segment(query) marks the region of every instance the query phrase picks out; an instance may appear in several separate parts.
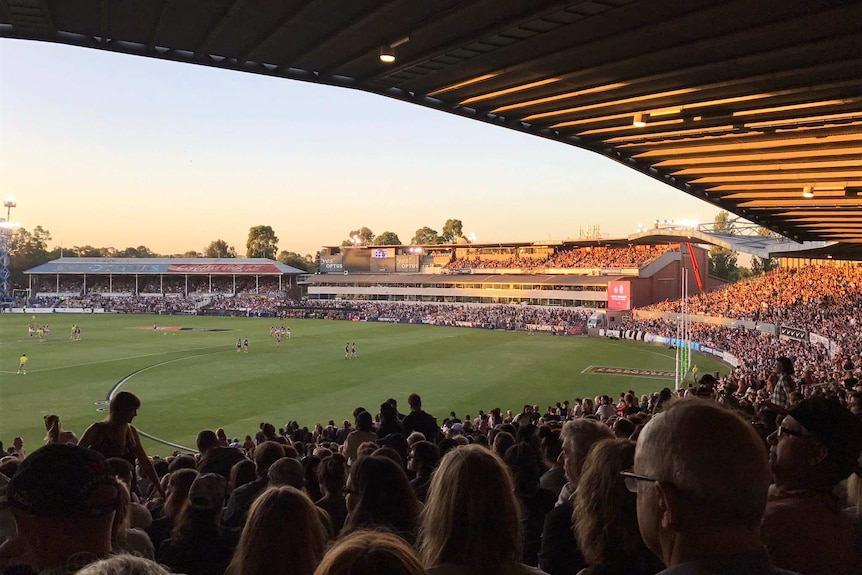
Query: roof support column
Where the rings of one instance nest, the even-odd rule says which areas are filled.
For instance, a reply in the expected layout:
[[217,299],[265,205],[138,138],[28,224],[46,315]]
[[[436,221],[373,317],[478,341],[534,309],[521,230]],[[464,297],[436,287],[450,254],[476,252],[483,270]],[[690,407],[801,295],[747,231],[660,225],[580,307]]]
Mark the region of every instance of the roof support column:
[[163,281],[163,274],[159,273],[160,279],[160,295],[162,296],[166,295],[164,294]]
[[[109,293],[113,293],[112,280],[112,274],[109,274]],[[86,286],[85,287],[86,289]]]
[[232,292],[235,297],[236,293],[236,274],[234,274],[232,275],[233,281],[233,287]]
[[188,274],[185,274],[185,286],[184,295],[187,299],[189,294],[188,285]]
[[213,293],[212,286],[212,274],[208,274],[209,286],[209,293],[211,294]]
[[139,288],[138,279],[138,275],[136,272],[135,277],[135,284],[134,295],[137,296],[139,295]]
[[255,275],[255,291],[259,296],[259,275]]
[[59,274],[55,274],[55,293],[59,294],[60,290],[59,289]]

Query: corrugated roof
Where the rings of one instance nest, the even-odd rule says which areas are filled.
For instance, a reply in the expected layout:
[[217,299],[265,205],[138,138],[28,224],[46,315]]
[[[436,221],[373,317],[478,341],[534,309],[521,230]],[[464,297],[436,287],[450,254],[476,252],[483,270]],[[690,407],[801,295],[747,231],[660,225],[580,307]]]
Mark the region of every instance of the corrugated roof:
[[308,272],[272,260],[260,258],[77,258],[63,257],[25,271],[26,274],[105,275],[152,275],[157,274],[180,275],[263,275],[303,274]]

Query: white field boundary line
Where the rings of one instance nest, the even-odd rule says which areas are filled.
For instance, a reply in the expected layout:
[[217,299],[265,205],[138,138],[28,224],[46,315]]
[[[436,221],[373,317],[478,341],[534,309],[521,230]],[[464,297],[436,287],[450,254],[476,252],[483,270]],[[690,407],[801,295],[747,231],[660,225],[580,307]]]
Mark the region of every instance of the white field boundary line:
[[[218,353],[224,350],[220,350],[190,355],[156,363],[137,370],[125,376],[114,385],[107,396],[108,403],[119,390],[121,386],[137,375],[151,369],[172,363],[215,353]],[[165,440],[138,429],[139,434],[149,439],[162,444],[192,453],[197,453],[197,449],[188,447]],[[202,350],[208,348],[198,348]]]

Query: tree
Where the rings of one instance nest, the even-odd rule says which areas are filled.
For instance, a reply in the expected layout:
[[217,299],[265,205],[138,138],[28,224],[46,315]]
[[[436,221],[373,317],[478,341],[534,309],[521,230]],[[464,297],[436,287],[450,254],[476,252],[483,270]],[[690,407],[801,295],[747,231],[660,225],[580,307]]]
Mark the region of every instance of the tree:
[[78,257],[89,257],[93,258],[100,257],[106,257],[103,252],[104,248],[96,248],[89,245],[83,246],[76,246],[71,249],[69,255],[74,255]]
[[18,228],[9,239],[10,275],[9,281],[13,287],[26,285],[25,271],[54,259],[46,246],[51,239],[51,233],[40,226],[36,226],[32,233],[24,228]]
[[367,245],[372,243],[375,237],[375,235],[373,231],[367,227],[363,226],[357,230],[350,231],[346,244],[344,243],[341,245],[359,245],[357,244]]
[[376,245],[401,245],[402,243],[396,233],[389,231],[385,231],[375,238],[373,244]]
[[456,243],[463,235],[463,225],[460,219],[448,219],[443,226],[441,237],[442,243]]
[[415,236],[411,239],[411,243],[415,245],[423,245],[440,244],[440,237],[437,231],[426,226],[416,230]]
[[[709,268],[709,274],[715,277],[731,281],[738,277],[737,268],[737,253],[730,249],[719,246],[714,246],[710,249]],[[722,210],[716,217],[713,229],[715,233],[726,235],[734,235],[735,231],[735,226],[730,220],[730,214],[726,211]]]
[[271,226],[266,226],[261,225],[250,228],[247,243],[247,258],[258,258],[275,259],[277,251],[277,245],[279,240],[276,236]]
[[[776,268],[778,264],[778,260],[775,258],[767,258],[753,257],[751,268],[752,275],[758,275],[769,272]],[[760,227],[757,231],[757,235],[768,238],[778,238],[780,235],[766,228]]]
[[221,239],[213,240],[208,246],[204,248],[202,257],[209,258],[236,258],[237,256],[235,248],[227,244],[227,242]]
[[193,250],[185,252],[179,256],[178,257],[191,259],[195,258],[199,258],[202,257],[201,254]]
[[298,253],[287,251],[282,251],[278,254],[277,261],[286,265],[291,266],[304,271],[309,271],[312,263],[308,258],[311,256],[302,256]]
[[148,247],[142,245],[137,247],[128,247],[122,251],[117,251],[114,257],[123,258],[146,258],[159,257],[157,253],[152,252]]

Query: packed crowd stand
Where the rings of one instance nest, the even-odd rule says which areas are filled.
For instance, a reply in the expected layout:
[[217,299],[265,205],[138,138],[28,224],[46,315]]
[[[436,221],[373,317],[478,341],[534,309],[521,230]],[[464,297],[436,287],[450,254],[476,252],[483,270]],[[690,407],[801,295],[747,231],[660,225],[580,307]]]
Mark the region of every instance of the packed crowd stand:
[[680,245],[638,245],[621,247],[588,247],[565,249],[543,258],[528,256],[502,258],[477,256],[465,258],[455,258],[445,267],[450,270],[479,269],[519,269],[523,270],[597,268],[640,268],[668,252],[678,250]]
[[[357,406],[347,420],[309,427],[290,420],[280,428],[263,421],[256,430],[205,429],[197,435],[197,453],[147,456],[132,422],[142,403],[128,391],[113,396],[108,417],[78,434],[62,429],[59,416],[45,415],[46,445],[29,454],[18,437],[0,462],[0,541],[0,567],[3,573],[72,573],[101,559],[146,571],[93,570],[80,573],[294,574],[321,575],[517,573],[650,575],[685,561],[668,552],[646,510],[654,475],[683,486],[690,479],[680,458],[688,457],[705,482],[729,484],[723,492],[694,482],[690,489],[705,489],[709,497],[730,496],[726,505],[750,505],[744,519],[715,517],[720,502],[696,498],[694,505],[712,526],[730,520],[729,532],[756,534],[736,570],[716,570],[714,552],[704,555],[708,568],[682,573],[790,573],[767,564],[809,575],[850,575],[862,567],[862,481],[855,475],[862,446],[862,385],[810,385],[796,375],[791,360],[781,356],[774,361],[764,389],[751,393],[708,375],[686,389],[636,396],[630,389],[615,400],[607,395],[506,410],[495,407],[469,414],[428,414],[417,394],[409,395],[406,415],[392,397],[371,410]],[[355,565],[339,554],[359,544],[363,555],[383,544],[400,558],[389,568]],[[688,452],[672,456],[673,466],[662,474],[638,462],[649,455],[693,444]],[[686,520],[669,528],[682,540],[696,532]],[[839,472],[820,464],[822,457],[846,458]],[[815,463],[800,463],[804,453],[822,453]],[[702,449],[715,450],[715,462],[707,466]],[[657,447],[646,447],[666,424]],[[787,479],[810,473],[808,484]],[[705,538],[720,546],[727,534]],[[690,412],[689,428],[675,420]],[[671,441],[677,434],[690,438],[687,442]],[[793,389],[784,399],[778,390]]]

